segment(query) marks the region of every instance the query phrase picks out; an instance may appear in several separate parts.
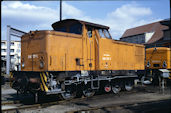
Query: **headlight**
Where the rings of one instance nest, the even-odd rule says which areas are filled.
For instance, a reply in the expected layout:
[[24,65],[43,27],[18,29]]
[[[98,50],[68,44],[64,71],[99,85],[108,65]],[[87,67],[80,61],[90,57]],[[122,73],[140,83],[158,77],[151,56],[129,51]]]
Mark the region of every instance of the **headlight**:
[[22,68],[26,67],[25,66],[24,62],[22,62]]
[[166,60],[165,62],[164,60],[163,65],[164,68],[167,67]]
[[43,68],[44,66],[44,62],[42,61],[40,61],[40,68]]
[[150,67],[150,62],[148,60],[147,64],[147,67]]

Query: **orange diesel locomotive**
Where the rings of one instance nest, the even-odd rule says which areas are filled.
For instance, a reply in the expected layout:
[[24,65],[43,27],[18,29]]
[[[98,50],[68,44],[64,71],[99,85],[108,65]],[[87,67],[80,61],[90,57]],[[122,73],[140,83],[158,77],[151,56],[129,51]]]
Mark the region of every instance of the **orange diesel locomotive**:
[[113,40],[109,32],[109,27],[101,25],[74,19],[66,19],[52,24],[53,30],[32,31],[22,36],[21,43],[21,71],[13,72],[11,77],[15,80],[12,83],[12,87],[21,93],[31,92],[36,95],[41,93],[50,94],[60,94],[65,99],[69,99],[82,94],[87,97],[91,96],[98,90],[103,89],[107,92],[112,91],[115,93],[117,93],[123,88],[127,90],[131,90],[134,83],[134,79],[137,78],[136,70],[144,70],[144,62],[145,54],[144,45],[134,44]]
[[162,78],[167,78],[171,79],[171,77],[170,75],[169,77],[169,72],[171,76],[171,50],[171,49],[167,47],[153,47],[155,48],[150,48],[146,49],[146,64],[145,62],[146,70],[146,79],[148,79],[153,82],[158,83],[158,79],[160,80]]

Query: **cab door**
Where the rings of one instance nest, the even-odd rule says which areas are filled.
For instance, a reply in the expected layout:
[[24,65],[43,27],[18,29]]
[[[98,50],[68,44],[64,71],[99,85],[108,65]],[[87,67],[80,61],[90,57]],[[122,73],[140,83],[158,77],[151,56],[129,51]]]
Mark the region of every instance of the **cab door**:
[[87,32],[86,34],[87,36],[86,40],[87,38],[86,42],[88,43],[86,43],[87,53],[87,60],[86,58],[87,62],[87,69],[91,71],[91,70],[95,70],[95,66],[96,62],[95,64],[96,58],[95,60],[96,56],[95,52],[96,54],[95,49],[95,33],[93,28],[89,26],[86,26]]
[[113,50],[113,46],[112,39],[107,29],[98,28],[100,29],[96,30],[96,32],[99,38],[99,51],[100,49],[99,54],[99,69],[102,70],[112,70],[112,55],[114,51]]

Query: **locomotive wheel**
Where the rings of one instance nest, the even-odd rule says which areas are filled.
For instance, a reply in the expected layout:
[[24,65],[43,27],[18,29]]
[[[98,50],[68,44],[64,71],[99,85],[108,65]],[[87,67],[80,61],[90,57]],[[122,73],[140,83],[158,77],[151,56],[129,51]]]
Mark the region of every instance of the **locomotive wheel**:
[[61,93],[62,98],[65,100],[70,100],[76,97],[76,92],[66,91],[67,92]]
[[84,89],[83,91],[83,95],[86,97],[90,97],[94,95],[95,93],[96,92],[92,89],[88,88],[89,89]]
[[121,91],[121,87],[118,85],[113,85],[112,88],[112,92],[115,94],[119,93]]
[[133,88],[133,84],[130,80],[129,82],[126,82],[125,85],[125,90],[127,91],[131,91]]

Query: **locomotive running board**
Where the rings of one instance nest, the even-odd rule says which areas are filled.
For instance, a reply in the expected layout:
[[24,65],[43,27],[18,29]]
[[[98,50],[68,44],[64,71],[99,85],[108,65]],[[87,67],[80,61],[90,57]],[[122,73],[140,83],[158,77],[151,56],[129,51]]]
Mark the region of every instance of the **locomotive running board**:
[[47,95],[54,94],[58,94],[66,92],[64,91],[52,91],[54,90],[46,92]]

